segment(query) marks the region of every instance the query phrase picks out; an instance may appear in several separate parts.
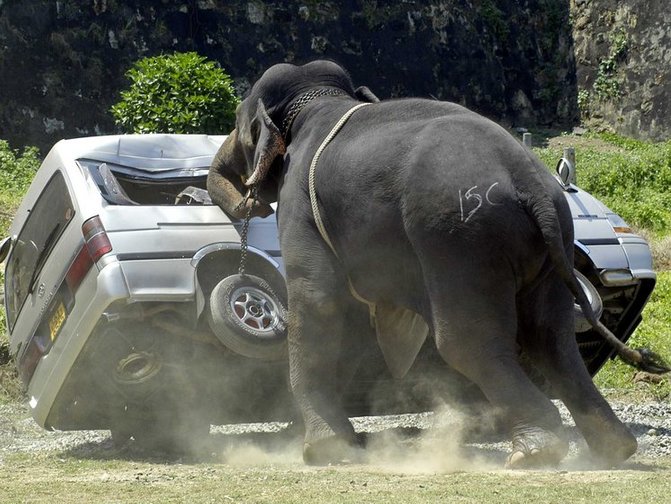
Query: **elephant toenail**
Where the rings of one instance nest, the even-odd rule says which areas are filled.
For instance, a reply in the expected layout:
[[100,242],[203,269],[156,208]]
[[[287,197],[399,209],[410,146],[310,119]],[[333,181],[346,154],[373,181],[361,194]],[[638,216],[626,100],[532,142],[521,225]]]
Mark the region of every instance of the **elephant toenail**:
[[525,456],[523,452],[518,451],[513,453],[508,457],[507,463],[505,465],[506,468],[514,468],[520,462],[524,460]]

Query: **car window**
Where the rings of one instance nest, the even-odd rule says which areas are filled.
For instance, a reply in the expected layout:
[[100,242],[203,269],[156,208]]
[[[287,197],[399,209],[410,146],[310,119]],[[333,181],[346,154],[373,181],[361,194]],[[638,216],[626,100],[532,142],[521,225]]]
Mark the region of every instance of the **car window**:
[[50,253],[68,224],[75,214],[73,204],[62,173],[58,171],[48,182],[33,208],[29,210],[29,216],[17,237],[7,262],[5,280],[6,304],[8,325],[11,330],[28,295],[33,289],[41,271]]
[[[109,203],[116,205],[164,205],[187,204],[194,203],[212,205],[210,197],[200,197],[206,195],[206,184],[208,167],[192,168],[155,169],[149,167],[145,169],[126,167],[111,163],[85,159],[78,159],[79,165],[88,171],[104,199]],[[189,193],[184,195],[184,190]]]

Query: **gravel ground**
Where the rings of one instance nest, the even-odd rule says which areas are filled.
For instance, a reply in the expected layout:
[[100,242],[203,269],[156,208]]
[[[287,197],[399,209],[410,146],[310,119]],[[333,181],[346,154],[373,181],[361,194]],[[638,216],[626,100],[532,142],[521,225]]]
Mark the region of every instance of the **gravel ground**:
[[[88,431],[52,432],[41,429],[30,417],[26,406],[17,404],[1,404],[0,409],[0,464],[9,453],[65,452],[77,455],[86,452],[89,456],[93,453],[105,458],[105,453],[117,450],[112,443],[109,431]],[[453,432],[460,420],[452,411],[440,413],[430,413],[354,418],[353,422],[357,432],[368,432],[371,439],[384,433],[395,432],[396,451],[417,447],[420,438],[436,440]],[[630,404],[611,402],[618,417],[626,423],[638,439],[639,449],[633,460],[647,460],[664,457],[671,457],[671,404],[667,402],[653,402]],[[279,436],[286,447],[291,446],[292,457],[299,458],[300,439],[285,435],[287,424],[277,423],[243,424],[223,426],[213,426],[211,430],[212,447],[224,446],[237,438],[247,438],[247,443]],[[467,439],[460,441],[460,450],[473,450],[489,454],[490,461],[494,464],[502,463],[510,447],[509,442],[503,438],[490,436],[479,440]],[[566,425],[570,441],[570,450],[567,459],[561,465],[568,469],[580,467],[581,455],[587,452],[585,442],[575,429],[572,420],[563,405],[558,404]]]

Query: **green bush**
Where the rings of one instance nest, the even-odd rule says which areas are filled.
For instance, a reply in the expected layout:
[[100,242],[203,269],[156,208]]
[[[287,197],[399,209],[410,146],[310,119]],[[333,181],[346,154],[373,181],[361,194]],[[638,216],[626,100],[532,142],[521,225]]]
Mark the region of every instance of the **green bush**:
[[[599,148],[588,146],[576,150],[576,160],[578,185],[592,194],[621,216],[630,224],[638,228],[647,229],[658,237],[671,232],[671,152],[671,141],[655,144],[622,137],[612,134],[597,134],[598,139],[605,145]],[[562,154],[559,149],[538,149],[537,152],[546,164],[553,167]]]
[[7,192],[14,191],[18,196],[22,196],[26,191],[36,172],[40,165],[39,152],[37,148],[33,147],[26,147],[21,155],[17,150],[12,150],[6,141],[0,139],[0,191]]
[[231,79],[219,65],[193,52],[144,58],[136,62],[126,75],[131,82],[130,89],[121,92],[121,101],[112,107],[111,111],[117,124],[127,133],[228,133],[235,125],[235,111],[239,100],[233,88]]
[[10,224],[16,209],[29,186],[40,164],[38,149],[34,147],[26,147],[22,153],[11,149],[6,141],[0,139],[0,240],[7,235]]

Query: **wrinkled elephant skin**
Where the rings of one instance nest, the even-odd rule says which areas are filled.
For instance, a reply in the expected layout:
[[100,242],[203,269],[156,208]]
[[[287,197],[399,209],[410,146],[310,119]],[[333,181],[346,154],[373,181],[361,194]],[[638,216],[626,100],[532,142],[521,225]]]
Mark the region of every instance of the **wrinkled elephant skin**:
[[[213,169],[224,182],[212,199],[223,207],[241,201],[250,181],[259,182],[268,195],[277,194],[280,240],[286,268],[289,300],[289,352],[291,387],[306,423],[304,458],[310,464],[343,459],[342,446],[356,446],[356,436],[339,399],[343,385],[361,363],[356,349],[363,338],[376,338],[369,325],[368,308],[353,293],[376,305],[407,310],[423,318],[443,360],[474,383],[508,422],[514,447],[507,465],[514,468],[558,463],[567,452],[560,416],[552,402],[533,384],[518,362],[520,350],[526,354],[568,407],[593,453],[609,464],[620,463],[636,451],[636,441],[596,389],[579,354],[574,334],[573,305],[582,295],[573,274],[573,232],[571,215],[559,185],[534,155],[498,125],[456,104],[425,99],[377,100],[367,88],[355,89],[345,71],[333,62],[317,61],[301,66],[278,64],[263,73],[237,111],[236,132],[223,147]],[[316,152],[346,111],[365,101],[371,104],[357,109],[322,151],[313,175],[317,207],[333,250],[318,231],[309,194],[309,169]],[[402,375],[408,367],[402,356],[393,356],[393,338],[383,341],[388,362],[398,362],[395,373]]]

